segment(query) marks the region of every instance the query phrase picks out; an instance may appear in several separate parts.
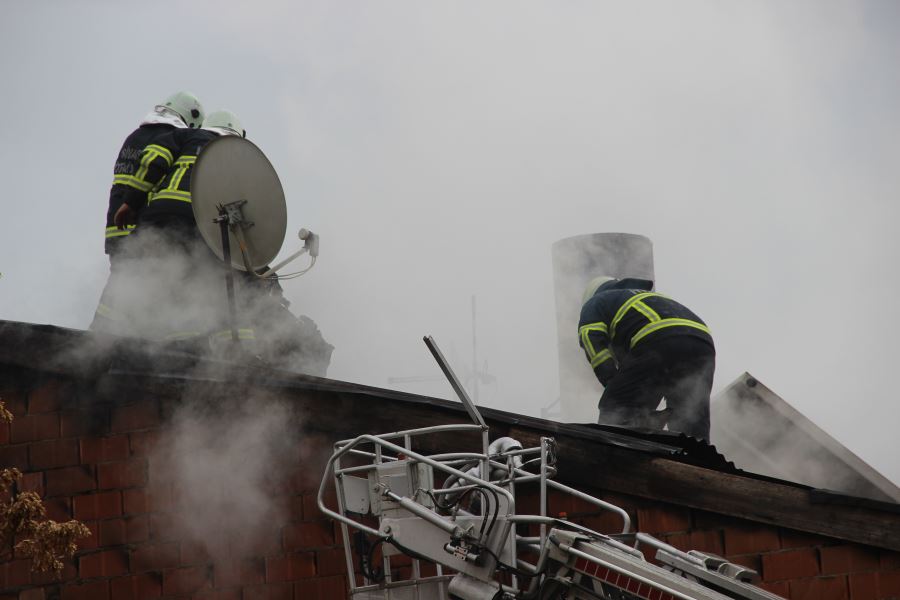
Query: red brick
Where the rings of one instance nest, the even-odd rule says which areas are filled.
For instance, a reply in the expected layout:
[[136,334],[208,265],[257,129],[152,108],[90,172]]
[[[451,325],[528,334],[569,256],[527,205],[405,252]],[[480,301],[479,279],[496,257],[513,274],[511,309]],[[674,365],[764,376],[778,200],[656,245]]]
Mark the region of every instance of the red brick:
[[16,468],[22,471],[28,471],[28,451],[26,445],[19,445],[15,446],[6,446],[0,447],[0,464],[5,468]]
[[265,560],[259,557],[246,559],[233,559],[216,561],[214,565],[214,584],[216,588],[227,588],[235,586],[244,586],[265,583]]
[[121,433],[153,428],[159,426],[161,420],[158,401],[146,400],[140,403],[114,408],[112,413],[111,424],[111,431],[117,433]]
[[196,540],[186,540],[181,542],[181,565],[185,566],[200,565],[205,565],[213,562],[213,558],[205,542]]
[[289,496],[287,503],[288,515],[288,522],[298,522],[303,520],[303,497],[299,495]]
[[0,589],[6,589],[28,585],[31,579],[31,560],[14,560],[0,564]]
[[35,470],[42,470],[60,467],[71,466],[79,464],[78,455],[78,442],[74,439],[60,439],[36,443],[29,445],[30,467]]
[[822,577],[818,578],[794,580],[789,582],[790,596],[791,600],[849,600],[850,596],[846,577]]
[[[303,495],[303,520],[313,520],[324,517],[323,513],[319,510],[317,502],[317,491]],[[336,493],[332,487],[328,487],[323,497],[325,504],[333,510],[336,510],[337,503],[336,498]]]
[[80,411],[62,411],[60,414],[60,423],[61,437],[72,437],[95,436],[103,433],[107,431],[107,416],[105,412],[103,413]]
[[128,489],[123,491],[124,514],[129,515],[136,515],[149,512],[149,500],[148,495],[144,489]]
[[70,386],[62,381],[56,380],[52,380],[30,391],[28,395],[28,410],[29,414],[54,412],[59,410],[62,405],[62,400],[70,394]]
[[127,543],[126,527],[124,519],[110,519],[98,522],[99,538],[100,545],[104,547],[117,546]]
[[900,569],[900,552],[885,550],[881,550],[880,555],[880,570],[889,570]]
[[880,594],[886,597],[900,597],[900,572],[896,571],[884,572],[878,574],[878,582]]
[[246,535],[230,535],[228,539],[228,545],[231,553],[236,557],[267,556],[277,555],[282,552],[280,527],[276,522],[261,524],[259,528],[251,532],[246,532]]
[[[519,492],[517,489],[516,502],[516,512],[519,514],[539,514],[540,510],[540,498],[538,494],[533,492]],[[595,511],[587,511],[590,512],[597,512]]]
[[57,498],[44,499],[43,503],[46,509],[46,517],[58,522],[62,522],[67,521],[73,518],[70,498],[66,497],[55,497]]
[[314,494],[305,494],[302,496],[303,514],[303,520],[312,520],[321,516],[322,514],[317,505],[317,496]]
[[666,537],[666,541],[670,544],[684,551],[695,550],[721,555],[725,554],[722,539],[722,532],[719,530],[707,530],[705,531],[692,531],[689,533],[675,535]]
[[46,487],[48,496],[73,495],[82,492],[92,491],[97,487],[93,468],[89,466],[76,466],[50,470],[46,472]]
[[61,575],[57,576],[56,571],[33,572],[31,576],[32,581],[32,585],[46,586],[58,584],[63,581],[75,581],[78,577],[78,573],[75,564],[75,559],[66,559],[62,561],[63,563],[63,569]]
[[176,497],[172,484],[164,485],[152,485],[147,488],[148,507],[151,512],[170,511],[176,509]]
[[312,577],[316,575],[316,564],[315,555],[310,552],[285,556],[267,557],[265,566],[266,572],[266,582],[279,582],[292,581],[308,577]]
[[306,580],[294,584],[294,588],[295,598],[306,600],[331,600],[341,598],[346,598],[348,595],[348,585],[347,578],[343,576],[333,576]]
[[293,588],[291,583],[278,583],[276,584],[268,584],[255,586],[251,586],[243,588],[243,600],[292,600],[293,596]]
[[624,522],[622,517],[615,513],[606,511],[599,513],[571,519],[573,521],[600,533],[622,533]]
[[97,469],[98,481],[100,489],[120,489],[143,486],[147,481],[147,465],[145,460],[141,459],[130,460],[98,464]]
[[110,598],[110,585],[108,580],[99,580],[90,582],[78,584],[68,584],[63,587],[61,593],[61,600],[106,600]]
[[815,549],[810,548],[785,551],[762,555],[762,578],[767,581],[790,580],[815,576],[820,573]]
[[41,588],[32,588],[34,589],[25,590],[19,593],[18,600],[45,600],[46,596],[44,590]]
[[8,423],[4,422],[0,422],[0,445],[6,445],[10,443],[10,427]]
[[168,542],[170,543],[150,544],[140,545],[133,550],[131,554],[131,572],[138,573],[146,571],[156,571],[168,568],[173,568],[179,565],[180,550],[178,542]]
[[726,556],[757,553],[774,551],[780,549],[780,541],[778,532],[775,528],[757,526],[746,524],[734,524],[724,527],[724,549]]
[[81,520],[92,520],[105,519],[120,516],[122,513],[122,496],[120,491],[110,491],[77,496],[73,497],[73,504],[74,518]]
[[92,437],[80,439],[80,459],[82,463],[95,463],[127,460],[130,456],[130,449],[128,436],[120,435],[121,436],[103,437]]
[[191,594],[201,589],[210,587],[211,583],[211,568],[206,566],[199,567],[189,567],[163,571],[163,594],[167,596],[184,595]]
[[789,588],[789,582],[784,581],[782,582],[757,582],[756,585],[764,590],[785,598],[788,598],[790,593]]
[[24,473],[19,487],[20,491],[30,491],[35,493],[42,497],[45,495],[44,476],[42,472],[36,472],[32,473]]
[[850,545],[823,547],[819,549],[822,570],[822,574],[827,575],[862,572],[878,570],[880,566],[879,556],[877,551]]
[[87,521],[82,523],[88,528],[90,532],[89,536],[78,540],[77,544],[78,550],[90,550],[98,548],[100,546],[99,535],[99,523],[96,521]]
[[15,389],[2,389],[0,392],[0,400],[2,400],[6,408],[17,418],[25,415],[27,411],[25,397],[21,390]]
[[150,539],[157,542],[174,539],[181,533],[180,528],[177,524],[175,515],[167,513],[154,513],[149,516],[149,531]]
[[863,574],[853,574],[849,575],[849,587],[851,600],[879,600],[878,587],[878,573],[865,573]]
[[79,577],[83,579],[89,579],[99,577],[108,577],[126,574],[128,571],[128,559],[125,551],[116,549],[104,551],[83,555],[78,558],[79,564]]
[[149,515],[138,515],[140,516],[127,517],[125,519],[126,542],[132,544],[149,540]]
[[284,530],[284,549],[289,552],[297,550],[302,550],[321,547],[328,547],[333,546],[335,542],[334,529],[333,525],[330,521],[318,520],[319,521],[304,522],[287,526]]
[[152,430],[148,431],[134,432],[128,434],[131,454],[136,457],[145,457],[150,455],[159,442],[160,434],[159,430]]
[[156,573],[149,573],[140,575],[123,577],[111,580],[110,584],[113,600],[142,600],[160,597],[162,593],[161,580],[161,576]]
[[816,547],[826,545],[834,542],[826,537],[810,533],[787,529],[781,529],[779,532],[782,549],[789,549],[805,547]]
[[241,600],[242,596],[241,589],[239,588],[217,590],[219,589],[199,591],[192,596],[192,600]]
[[326,576],[346,573],[346,562],[344,550],[341,547],[337,548],[316,551],[316,573],[320,576]]
[[[575,508],[574,497],[569,494],[565,494],[557,491],[549,491],[547,498],[547,511],[548,515],[557,516],[565,512],[567,516],[575,512]],[[327,506],[334,506],[331,503]]]
[[671,533],[685,531],[691,529],[691,521],[689,509],[678,507],[672,507],[661,505],[644,509],[638,509],[637,527],[640,531],[648,533]]
[[47,413],[49,414],[29,415],[16,418],[12,423],[10,427],[10,440],[13,444],[45,440],[55,439],[60,436],[60,421],[58,413]]

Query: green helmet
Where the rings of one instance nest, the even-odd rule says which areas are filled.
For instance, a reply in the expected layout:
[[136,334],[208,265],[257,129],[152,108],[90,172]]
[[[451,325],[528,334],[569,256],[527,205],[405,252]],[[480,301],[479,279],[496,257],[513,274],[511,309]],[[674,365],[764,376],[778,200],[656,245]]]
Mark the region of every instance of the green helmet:
[[610,281],[613,281],[617,278],[606,276],[599,276],[601,277],[596,277],[590,281],[585,289],[582,300],[582,305],[586,303],[597,291],[601,285]]
[[175,113],[190,128],[199,128],[204,118],[204,112],[202,106],[196,96],[190,92],[182,91],[174,94],[167,98],[164,103],[156,106],[157,112],[167,110]]
[[210,113],[203,121],[202,128],[212,130],[224,135],[235,135],[241,137],[246,137],[246,132],[237,116],[233,112],[226,110],[221,110]]

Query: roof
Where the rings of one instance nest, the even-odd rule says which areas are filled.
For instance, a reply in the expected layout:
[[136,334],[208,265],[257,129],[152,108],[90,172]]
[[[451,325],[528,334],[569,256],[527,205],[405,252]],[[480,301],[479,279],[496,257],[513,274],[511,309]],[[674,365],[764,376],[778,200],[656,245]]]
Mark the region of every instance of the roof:
[[[713,447],[680,434],[661,432],[639,432],[588,424],[564,424],[494,409],[480,408],[494,438],[509,435],[528,445],[537,445],[542,435],[555,437],[560,458],[558,479],[572,487],[605,490],[900,551],[900,505],[825,492],[803,485],[739,471]],[[56,376],[72,379],[94,400],[114,403],[139,393],[177,399],[190,386],[203,385],[208,392],[227,398],[251,387],[290,400],[304,429],[340,439],[366,433],[379,433],[469,420],[462,403],[270,369],[258,364],[240,364],[207,359],[179,352],[166,345],[51,326],[0,321],[0,376],[38,379]]]
[[851,495],[892,502],[900,502],[900,488],[878,472],[750,374],[744,373],[714,398],[711,408],[712,418],[712,439],[719,448],[742,469]]

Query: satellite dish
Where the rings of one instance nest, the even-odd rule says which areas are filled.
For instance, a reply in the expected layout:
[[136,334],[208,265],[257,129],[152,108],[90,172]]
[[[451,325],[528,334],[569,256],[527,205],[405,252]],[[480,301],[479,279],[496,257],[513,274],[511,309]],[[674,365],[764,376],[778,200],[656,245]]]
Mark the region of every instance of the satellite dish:
[[[219,258],[223,260],[223,248],[220,225],[213,221],[220,215],[220,206],[245,201],[240,207],[245,223],[243,232],[252,268],[258,269],[269,264],[279,252],[285,237],[287,218],[285,197],[281,183],[272,165],[260,149],[250,141],[236,136],[222,136],[207,144],[200,152],[191,176],[192,207],[198,228],[204,240]],[[234,268],[246,271],[236,235],[229,235],[231,262]]]

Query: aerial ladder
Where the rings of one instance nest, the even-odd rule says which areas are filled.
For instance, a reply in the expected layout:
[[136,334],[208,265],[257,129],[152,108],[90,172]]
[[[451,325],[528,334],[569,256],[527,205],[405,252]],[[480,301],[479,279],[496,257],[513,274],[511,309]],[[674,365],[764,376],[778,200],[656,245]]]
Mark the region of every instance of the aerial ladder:
[[[490,441],[489,429],[430,337],[424,339],[475,423],[449,424],[353,438],[336,443],[318,491],[318,508],[340,524],[352,600],[768,600],[782,598],[752,584],[759,578],[755,571],[712,554],[696,551],[684,552],[649,535],[634,531],[628,513],[622,508],[555,481],[557,454],[553,438],[542,437],[536,447],[526,448],[508,436]],[[573,496],[621,518],[621,532],[605,535],[546,513],[549,492]],[[422,453],[413,448],[438,447],[430,438],[475,437],[479,452]],[[516,491],[524,486],[537,486],[539,514],[519,514],[516,509]],[[333,485],[337,505],[335,510],[325,505],[326,490]],[[655,565],[644,554],[654,552]]]

